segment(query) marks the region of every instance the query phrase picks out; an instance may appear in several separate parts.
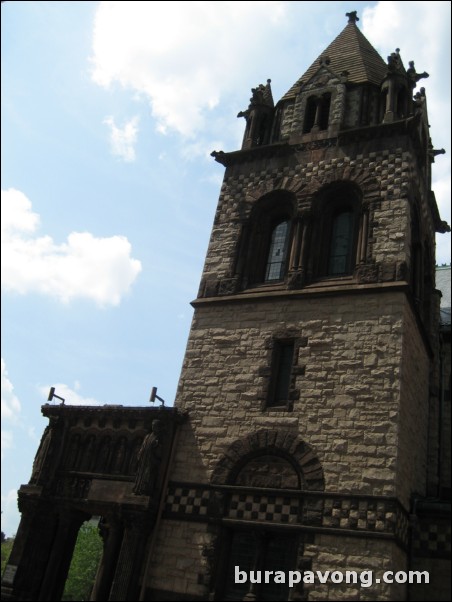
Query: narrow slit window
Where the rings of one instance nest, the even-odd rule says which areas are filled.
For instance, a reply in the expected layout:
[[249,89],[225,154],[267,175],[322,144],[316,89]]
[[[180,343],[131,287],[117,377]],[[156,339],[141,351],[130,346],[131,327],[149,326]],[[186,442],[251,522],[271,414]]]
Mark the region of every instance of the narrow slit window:
[[282,406],[288,403],[294,355],[294,341],[281,341],[275,343],[272,373],[272,382],[270,388],[269,394],[268,406]]

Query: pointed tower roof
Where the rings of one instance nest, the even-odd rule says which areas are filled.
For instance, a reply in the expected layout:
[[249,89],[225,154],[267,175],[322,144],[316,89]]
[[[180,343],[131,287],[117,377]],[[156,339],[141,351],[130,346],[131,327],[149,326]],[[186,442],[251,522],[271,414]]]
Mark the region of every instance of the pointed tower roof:
[[359,29],[356,23],[359,19],[354,11],[345,15],[350,19],[345,28],[316,60],[284,96],[283,100],[293,98],[298,92],[302,84],[308,81],[317,71],[322,64],[337,75],[341,75],[344,71],[348,72],[347,81],[355,84],[369,83],[380,85],[388,70],[388,66]]

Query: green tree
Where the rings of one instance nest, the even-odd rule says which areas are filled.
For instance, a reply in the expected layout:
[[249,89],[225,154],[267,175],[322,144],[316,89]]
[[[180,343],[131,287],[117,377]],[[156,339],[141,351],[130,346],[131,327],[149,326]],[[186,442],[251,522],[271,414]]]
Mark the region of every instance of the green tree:
[[98,533],[97,526],[91,522],[83,524],[80,529],[76,543],[63,595],[62,600],[67,601],[84,601],[89,600],[97,569],[102,553],[102,541]]
[[6,538],[2,540],[1,545],[1,574],[3,575],[4,570],[6,566],[13,546],[14,540],[14,538]]

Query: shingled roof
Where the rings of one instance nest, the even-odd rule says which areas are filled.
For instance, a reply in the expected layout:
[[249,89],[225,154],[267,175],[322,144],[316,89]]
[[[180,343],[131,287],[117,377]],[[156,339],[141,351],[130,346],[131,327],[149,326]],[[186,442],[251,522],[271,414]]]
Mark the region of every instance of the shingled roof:
[[301,85],[309,80],[317,71],[322,63],[327,64],[328,69],[339,76],[344,70],[348,72],[348,82],[359,84],[368,83],[380,85],[387,72],[388,68],[386,63],[358,28],[354,20],[350,20],[348,24],[329,46],[319,56],[302,76],[284,96],[282,100],[293,98],[298,92]]

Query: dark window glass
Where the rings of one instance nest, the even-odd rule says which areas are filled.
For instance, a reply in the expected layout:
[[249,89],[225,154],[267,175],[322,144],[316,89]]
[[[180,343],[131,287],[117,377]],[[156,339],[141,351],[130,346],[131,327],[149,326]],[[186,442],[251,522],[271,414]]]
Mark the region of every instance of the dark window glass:
[[325,94],[322,98],[320,107],[319,126],[320,130],[324,130],[328,129],[329,118],[331,99],[331,94]]
[[332,232],[330,244],[330,250],[328,266],[328,274],[332,276],[338,276],[350,273],[352,261],[353,237],[353,213],[350,211],[343,211],[334,217],[332,225]]
[[291,377],[294,353],[294,344],[292,340],[289,342],[279,342],[275,343],[271,386],[270,386],[268,406],[280,406],[288,403]]
[[267,261],[265,275],[265,281],[268,282],[282,280],[284,273],[288,243],[289,221],[284,221],[275,226],[271,234],[270,246]]
[[304,126],[303,131],[305,133],[309,133],[314,125],[315,121],[316,113],[316,98],[309,98],[306,105],[305,114]]
[[241,571],[246,571],[248,576],[250,571],[254,569],[255,559],[257,551],[257,543],[255,538],[252,533],[239,531],[233,533],[229,553],[229,559],[226,578],[225,590],[223,600],[228,601],[243,600],[250,588],[250,584],[247,580],[245,583],[235,583],[235,566],[239,566]]
[[[273,537],[266,542],[265,557],[265,570],[283,571],[286,576],[291,569],[293,565],[293,536],[280,536],[278,537]],[[260,595],[260,600],[265,601],[282,601],[288,599],[289,589],[288,583],[283,584],[271,582],[263,585]]]
[[[287,575],[289,570],[293,570],[295,559],[295,537],[291,535],[269,534],[236,531],[232,535],[229,551],[225,586],[225,590],[221,599],[227,601],[244,600],[246,595],[254,595],[253,599],[264,601],[283,601],[288,599],[289,591],[288,580],[284,583],[273,583],[274,572],[270,578],[270,583],[265,583],[265,571],[283,571]],[[244,583],[235,583],[235,566],[239,567],[241,571],[246,571],[248,579],[250,571],[261,571],[261,583],[251,584],[249,580]]]

